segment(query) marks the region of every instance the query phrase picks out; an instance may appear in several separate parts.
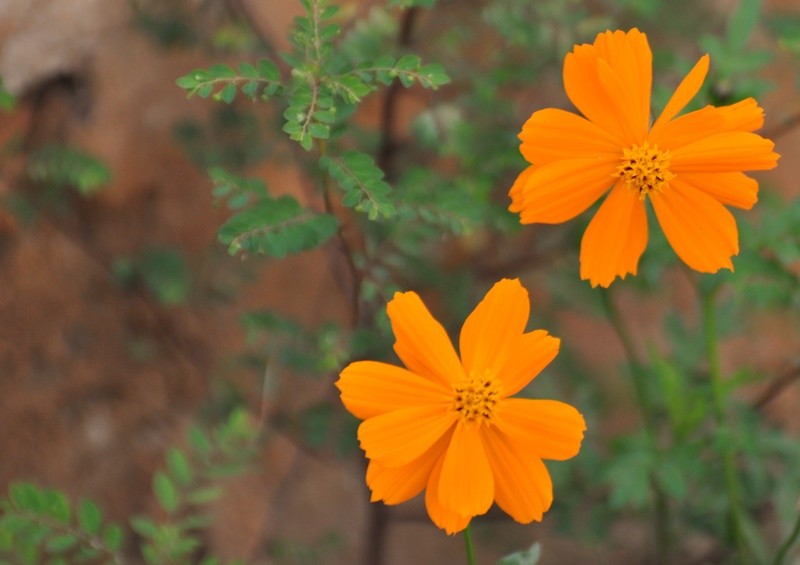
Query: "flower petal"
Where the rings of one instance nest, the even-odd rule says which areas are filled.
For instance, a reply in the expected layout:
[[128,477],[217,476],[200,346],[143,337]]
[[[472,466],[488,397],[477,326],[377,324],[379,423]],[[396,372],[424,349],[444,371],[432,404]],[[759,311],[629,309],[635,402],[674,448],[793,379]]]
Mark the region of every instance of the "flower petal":
[[757,202],[758,194],[758,185],[757,181],[740,172],[729,172],[725,173],[685,173],[680,176],[680,180],[687,184],[708,194],[724,205],[745,209],[750,209]]
[[369,459],[374,460],[387,467],[399,467],[410,463],[420,457],[438,441],[451,427],[456,419],[452,412],[439,406],[422,406],[401,409],[385,413],[362,422],[358,429],[358,438],[361,446]]
[[651,78],[651,52],[645,35],[635,29],[627,33],[621,31],[600,33],[592,45],[578,45],[565,58],[563,75],[566,93],[577,109],[590,120],[616,137],[627,141],[626,145],[643,141],[649,121],[649,113]]
[[616,165],[619,159],[574,159],[558,161],[526,169],[512,188],[509,194],[513,200],[508,209],[513,212],[520,212],[520,223],[560,223],[573,218],[589,208],[612,184]]
[[498,374],[502,387],[501,397],[506,397],[515,394],[524,388],[530,382],[554,359],[558,352],[560,344],[560,339],[551,336],[544,330],[536,330],[520,336],[516,339],[509,356],[508,360]]
[[519,445],[524,447],[523,452],[531,453],[542,459],[565,460],[575,456],[579,451],[586,427],[584,417],[573,407],[561,401],[521,399],[513,398],[499,403],[493,421],[499,430]]
[[659,129],[675,117],[689,102],[697,93],[702,85],[707,74],[711,57],[707,54],[700,58],[700,59],[692,69],[684,78],[676,89],[672,96],[651,128],[651,135],[657,135]]
[[723,130],[726,122],[723,114],[716,108],[709,105],[699,110],[682,115],[666,123],[660,128],[651,133],[648,138],[649,142],[656,145],[665,150],[683,146]]
[[494,285],[465,321],[460,334],[460,352],[463,365],[468,373],[477,373],[488,370],[494,374],[506,363],[512,347],[518,338],[524,332],[530,312],[530,303],[527,291],[523,288],[518,279],[503,279]]
[[738,131],[732,131],[715,134],[671,150],[670,170],[674,173],[687,172],[725,172],[773,169],[776,165],[779,155],[773,152],[774,143],[754,133]]
[[382,465],[373,459],[369,462],[366,474],[366,481],[371,491],[371,502],[382,501],[390,505],[398,504],[407,501],[420,493],[428,483],[434,466],[441,460],[452,436],[452,430],[443,435],[435,444],[418,458],[404,466],[391,468]]
[[426,508],[431,519],[436,526],[445,530],[447,534],[454,534],[464,529],[468,526],[472,516],[464,516],[446,508],[442,504],[438,493],[441,482],[441,474],[444,461],[444,456],[442,456],[434,467],[431,474],[426,490],[425,499]]
[[443,507],[461,516],[474,516],[483,514],[492,506],[494,491],[494,479],[484,446],[480,431],[480,424],[466,424],[460,421],[456,426],[453,436],[445,454],[438,489],[439,501]]
[[464,371],[445,329],[433,317],[417,294],[413,292],[398,293],[386,306],[396,340],[394,349],[398,356],[411,371],[419,375],[441,383],[449,387],[453,381],[463,379]]
[[540,521],[544,512],[548,510],[553,499],[551,478],[541,459],[511,438],[495,428],[483,428],[484,440],[495,479],[495,499],[498,505],[516,521],[522,523],[529,523],[535,520]]
[[712,197],[675,178],[664,191],[651,195],[652,201],[657,218],[669,242],[677,254],[689,267],[700,272],[713,273],[724,267],[733,270],[731,256],[738,254],[738,233],[734,218],[726,208]]
[[522,142],[520,148],[522,154],[531,164],[542,165],[559,160],[594,157],[618,159],[624,143],[595,124],[576,114],[559,109],[549,108],[534,112],[523,126],[519,138]]
[[762,127],[764,122],[764,114],[763,109],[759,107],[755,99],[748,98],[734,104],[718,107],[717,110],[722,113],[725,120],[724,131],[743,131],[752,132]]
[[621,180],[614,187],[589,224],[582,238],[580,254],[580,274],[582,279],[588,279],[593,287],[599,285],[607,288],[617,276],[624,278],[629,273],[636,274],[638,262],[647,244],[647,222],[644,204],[636,192],[630,189]]
[[335,384],[341,392],[341,399],[346,408],[359,419],[367,419],[395,409],[415,406],[440,404],[445,405],[452,400],[452,391],[439,383],[419,376],[405,369],[384,363],[372,361],[360,361],[349,364],[341,373],[339,379]]

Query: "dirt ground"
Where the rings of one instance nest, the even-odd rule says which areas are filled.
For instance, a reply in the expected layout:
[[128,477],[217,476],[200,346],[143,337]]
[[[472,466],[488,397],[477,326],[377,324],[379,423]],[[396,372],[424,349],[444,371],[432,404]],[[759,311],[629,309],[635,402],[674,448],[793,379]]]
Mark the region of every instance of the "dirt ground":
[[[246,277],[235,278],[241,260],[227,256],[214,237],[226,213],[211,205],[210,181],[174,140],[174,125],[184,119],[203,119],[212,103],[186,99],[173,80],[193,68],[213,63],[201,49],[160,48],[133,23],[132,3],[101,0],[0,0],[0,72],[7,87],[22,98],[14,113],[0,113],[0,144],[18,138],[27,150],[55,142],[75,144],[105,161],[113,172],[113,185],[92,199],[73,198],[68,211],[45,211],[29,222],[0,210],[0,492],[15,480],[28,479],[98,501],[111,519],[120,520],[155,509],[149,485],[153,472],[162,465],[165,447],[179,442],[201,410],[222,394],[216,384],[221,378],[237,385],[254,414],[260,409],[260,381],[229,359],[245,341],[237,319],[247,309],[272,307],[312,327],[326,320],[346,320],[346,303],[323,251],[307,253],[279,262],[249,260]],[[275,428],[253,472],[232,482],[214,511],[214,525],[207,536],[210,548],[224,559],[252,558],[275,540],[313,544],[333,533],[340,539],[325,555],[324,563],[359,563],[370,518],[361,462],[302,449],[290,433]],[[552,533],[547,525],[522,526],[499,519],[480,524],[475,534],[486,562],[545,538],[548,551],[541,563],[635,563],[640,561],[645,535],[636,524],[618,524],[604,548],[578,544]],[[427,521],[422,505],[418,501],[390,510],[385,565],[461,562],[464,556],[461,538],[447,538]],[[145,288],[121,285],[114,271],[115,260],[161,246],[184,250],[192,273],[192,289],[185,304],[163,306]],[[743,362],[779,373],[798,351],[797,329],[769,317],[750,335],[726,344],[726,363],[731,367]],[[606,325],[566,311],[562,320],[586,361],[610,374],[620,357],[620,347]],[[300,11],[295,0],[240,1],[256,25],[282,49],[290,20]],[[788,131],[779,139],[780,168],[765,178],[788,196],[796,195],[800,148],[800,128]],[[300,386],[279,383],[276,402],[290,415],[332,395],[330,380],[303,380]],[[623,306],[645,336],[660,312],[680,305],[686,290],[677,282],[663,304],[641,305],[636,297],[623,296]],[[776,421],[800,433],[800,387],[794,385],[771,405]],[[303,199],[302,181],[295,170],[274,164],[251,171]],[[800,109],[795,89],[775,91],[764,103],[773,126]],[[26,189],[3,183],[0,196]],[[630,426],[630,416],[623,416],[609,428]],[[0,176],[6,182],[19,171],[9,170]]]

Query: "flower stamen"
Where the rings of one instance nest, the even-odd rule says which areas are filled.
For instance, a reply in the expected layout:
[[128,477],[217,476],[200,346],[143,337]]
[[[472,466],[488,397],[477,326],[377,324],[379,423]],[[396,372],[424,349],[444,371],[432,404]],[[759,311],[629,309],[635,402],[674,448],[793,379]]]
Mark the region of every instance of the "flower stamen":
[[635,145],[628,149],[624,149],[620,164],[614,176],[622,178],[630,189],[638,191],[641,201],[651,193],[663,190],[665,186],[675,175],[669,170],[670,160],[669,151],[661,151],[657,145],[650,146],[646,140],[642,145]]
[[499,397],[499,386],[491,376],[482,375],[480,376],[472,376],[466,381],[456,384],[453,389],[454,393],[453,408],[460,420],[469,423],[476,422],[481,423],[490,421],[494,414],[494,409]]

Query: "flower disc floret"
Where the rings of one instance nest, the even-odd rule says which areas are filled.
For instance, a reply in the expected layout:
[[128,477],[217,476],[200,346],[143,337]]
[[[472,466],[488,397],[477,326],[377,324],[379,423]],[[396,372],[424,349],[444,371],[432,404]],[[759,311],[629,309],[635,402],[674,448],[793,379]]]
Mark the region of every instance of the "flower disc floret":
[[622,161],[614,175],[622,179],[628,188],[636,192],[641,200],[650,194],[664,189],[675,175],[669,170],[670,160],[670,155],[668,151],[660,151],[657,145],[651,147],[646,140],[642,145],[636,145],[623,151]]
[[477,377],[473,377],[466,381],[456,384],[453,388],[454,394],[453,409],[462,422],[470,423],[474,422],[487,423],[491,421],[494,414],[495,407],[499,399],[500,391],[498,384],[491,376],[486,375]]

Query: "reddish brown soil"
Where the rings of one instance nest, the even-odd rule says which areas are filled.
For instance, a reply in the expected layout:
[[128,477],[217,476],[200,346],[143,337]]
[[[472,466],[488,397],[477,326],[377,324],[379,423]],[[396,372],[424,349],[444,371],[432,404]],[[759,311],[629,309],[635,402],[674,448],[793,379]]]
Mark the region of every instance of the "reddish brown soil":
[[[51,142],[75,143],[104,160],[114,173],[113,185],[91,200],[73,199],[67,211],[43,210],[29,223],[0,211],[0,470],[0,492],[12,481],[26,479],[97,500],[112,519],[119,520],[155,509],[149,481],[167,446],[182,441],[184,431],[218,396],[220,379],[236,384],[254,414],[262,408],[259,376],[229,361],[244,346],[237,316],[247,309],[274,307],[311,327],[324,320],[347,320],[346,303],[324,250],[278,262],[248,259],[252,281],[238,275],[241,260],[228,258],[215,241],[215,232],[225,213],[212,207],[208,176],[194,167],[173,139],[172,125],[185,117],[203,117],[211,103],[187,99],[172,81],[192,68],[210,63],[199,50],[159,49],[133,25],[127,2],[22,0],[0,3],[0,67],[7,86],[24,96],[14,114],[0,114],[0,143],[18,135],[29,149]],[[214,525],[208,534],[208,545],[224,559],[260,557],[264,546],[279,541],[314,544],[333,532],[339,543],[324,556],[324,563],[355,563],[361,554],[369,520],[362,462],[303,450],[287,431],[267,430],[268,440],[253,472],[232,482],[222,501],[214,507]],[[636,563],[644,542],[640,525],[620,524],[602,550],[550,534],[548,525],[521,526],[499,519],[477,527],[477,539],[485,562],[546,537],[545,563]],[[167,308],[142,289],[122,286],[112,272],[113,261],[162,245],[185,250],[193,275],[193,290],[185,305]],[[428,522],[418,501],[392,510],[385,551],[388,565],[460,562],[463,557],[462,539],[446,537]],[[778,374],[798,351],[797,329],[774,317],[726,345],[728,366],[746,363]],[[613,375],[621,350],[606,323],[567,311],[559,322],[587,363],[594,364],[613,394],[627,395]],[[333,394],[330,379],[282,379],[268,407],[289,416]],[[692,311],[678,277],[662,304],[640,304],[636,297],[623,296],[623,305],[644,340],[658,343],[653,321],[672,307]],[[285,48],[284,32],[297,9],[295,0],[245,1],[260,30]],[[788,196],[796,195],[798,129],[780,138],[781,168],[764,178]],[[305,198],[297,171],[273,165],[252,172],[274,186]],[[775,419],[797,432],[800,388],[794,385],[770,406]],[[765,102],[773,124],[800,110],[795,91],[784,88]],[[5,158],[0,196],[17,191],[35,199],[30,187],[11,184],[20,174],[21,158]],[[632,425],[632,410],[620,410],[618,420],[605,423],[608,432]],[[80,86],[59,83],[53,79],[77,76]]]

